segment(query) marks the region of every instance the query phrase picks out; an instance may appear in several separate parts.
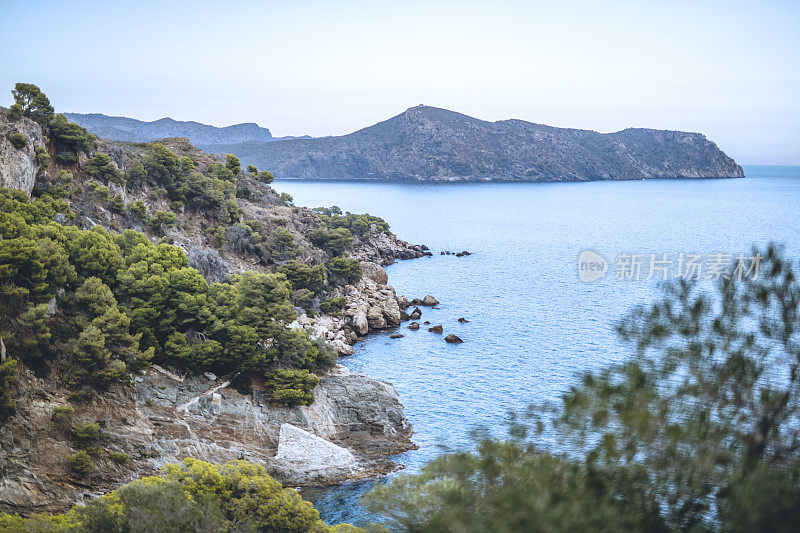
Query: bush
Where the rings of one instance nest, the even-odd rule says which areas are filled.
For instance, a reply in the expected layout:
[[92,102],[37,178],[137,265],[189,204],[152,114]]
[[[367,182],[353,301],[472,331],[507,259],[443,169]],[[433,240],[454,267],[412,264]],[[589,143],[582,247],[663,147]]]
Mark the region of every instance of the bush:
[[278,268],[278,272],[284,275],[290,282],[293,290],[307,289],[313,294],[318,294],[322,289],[326,280],[326,275],[324,265],[310,266],[295,260],[292,260],[285,263]]
[[233,154],[226,154],[226,158],[225,165],[227,169],[231,171],[231,173],[235,176],[239,174],[241,170],[241,164],[239,159]]
[[50,157],[45,147],[39,145],[35,147],[35,163],[40,167],[44,169],[48,168],[50,163]]
[[135,216],[143,221],[148,221],[146,206],[142,200],[136,200],[138,201],[131,202],[128,206],[128,212]]
[[81,451],[67,456],[67,467],[70,472],[81,477],[85,477],[95,471],[96,467],[89,454],[85,451]]
[[8,137],[13,147],[19,150],[27,146],[28,142],[28,138],[24,135],[18,132],[9,135]]
[[334,297],[324,300],[320,305],[320,310],[324,313],[332,314],[340,311],[347,303],[346,297]]
[[[257,173],[257,180],[261,182],[266,184],[270,184],[274,181],[274,177],[272,173],[268,171],[262,171]],[[289,201],[293,201],[291,197],[289,197]]]
[[77,156],[74,154],[79,151],[88,152],[94,149],[96,137],[88,133],[86,129],[74,123],[69,122],[63,114],[57,114],[49,123],[51,137],[56,148],[56,152],[61,160],[68,163],[73,163],[77,161]]
[[79,426],[74,429],[72,433],[72,438],[76,445],[80,448],[87,451],[91,455],[96,457],[99,456],[99,451],[98,444],[106,438],[100,426],[96,423],[92,423]]
[[123,213],[125,208],[124,201],[122,194],[118,192],[109,202],[109,208],[114,212],[119,213]]
[[61,405],[53,408],[52,412],[51,419],[58,428],[65,430],[71,427],[74,413],[74,408],[69,405]]
[[366,214],[354,214],[349,212],[342,214],[340,207],[334,206],[330,208],[316,208],[313,210],[324,224],[329,228],[345,228],[357,235],[364,235],[369,233],[373,224],[378,231],[385,233],[389,231],[389,224],[381,218]]
[[16,388],[15,383],[17,368],[17,362],[13,359],[7,359],[4,363],[0,364],[0,422],[4,422],[15,414],[16,410]]
[[268,394],[270,403],[287,406],[310,405],[314,402],[313,390],[319,383],[318,377],[306,370],[286,369],[277,369],[266,374],[265,386]]
[[94,201],[108,201],[110,198],[110,189],[106,186],[94,180],[91,180],[86,183],[86,187]]
[[293,203],[293,197],[289,194],[284,192],[280,194],[280,198],[285,204],[290,205]]
[[108,451],[108,456],[114,463],[119,464],[126,464],[129,460],[129,455],[123,452]]
[[342,257],[335,257],[330,260],[327,266],[332,276],[347,283],[354,283],[360,279],[362,275],[361,265],[359,261],[355,259],[349,259]]
[[99,153],[86,162],[84,169],[89,176],[104,182],[111,182],[120,185],[124,185],[124,174],[118,168],[116,163],[111,160],[108,154],[103,153]]
[[175,223],[176,214],[170,211],[158,210],[150,220],[149,224],[152,230],[158,234],[162,234],[165,227],[173,227]]

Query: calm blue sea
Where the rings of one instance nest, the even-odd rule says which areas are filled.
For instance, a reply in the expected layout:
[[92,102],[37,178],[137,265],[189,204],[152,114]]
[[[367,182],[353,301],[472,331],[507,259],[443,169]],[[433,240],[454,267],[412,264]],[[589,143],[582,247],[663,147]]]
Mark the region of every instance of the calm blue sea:
[[[581,371],[597,369],[631,355],[616,339],[611,327],[631,306],[652,300],[658,291],[657,281],[616,281],[617,254],[642,254],[641,278],[647,278],[650,254],[676,259],[678,254],[715,254],[748,255],[752,246],[775,241],[785,244],[789,253],[800,258],[800,167],[745,166],[746,179],[520,184],[390,184],[339,182],[276,182],[275,189],[292,194],[298,206],[336,206],[357,213],[368,212],[386,219],[395,233],[409,242],[429,245],[435,256],[394,264],[386,269],[397,292],[410,298],[433,294],[442,302],[437,310],[424,309],[423,318],[464,339],[464,345],[448,345],[441,336],[422,330],[414,332],[401,327],[404,338],[392,340],[385,334],[372,336],[357,346],[356,354],[340,361],[350,368],[394,383],[416,432],[413,439],[420,448],[396,458],[411,473],[444,449],[469,446],[469,430],[479,424],[500,428],[509,410],[519,410],[533,401],[556,399]],[[359,504],[358,497],[372,483],[357,483],[309,494],[326,521],[362,524],[371,520]],[[577,256],[586,248],[605,256],[611,267],[605,279],[591,285],[578,280]],[[442,250],[473,252],[469,257],[440,256]],[[466,317],[471,322],[459,325],[457,318]]]

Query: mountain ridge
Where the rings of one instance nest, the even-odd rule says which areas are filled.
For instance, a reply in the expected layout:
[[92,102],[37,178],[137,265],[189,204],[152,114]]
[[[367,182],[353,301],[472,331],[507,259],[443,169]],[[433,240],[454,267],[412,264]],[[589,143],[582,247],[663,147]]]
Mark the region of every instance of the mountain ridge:
[[194,121],[181,121],[165,117],[150,122],[121,116],[111,116],[98,113],[64,113],[68,119],[86,128],[99,137],[110,140],[136,142],[148,142],[162,138],[177,137],[186,137],[194,144],[210,144],[237,143],[254,140],[268,142],[273,139],[270,130],[252,122],[236,124],[223,127],[218,127]]
[[514,119],[491,122],[453,111],[423,105],[410,108],[388,119],[346,135],[311,139],[277,140],[267,144],[253,142],[203,147],[215,153],[233,152],[245,162],[270,169],[277,178],[314,179],[359,179],[389,181],[578,181],[624,179],[745,177],[741,167],[701,133],[641,128],[627,128],[617,132],[607,133],[571,128],[561,128]]
[[[185,136],[204,150],[218,154],[233,153],[247,164],[270,169],[278,179],[410,181],[575,181],[674,178],[722,178],[745,177],[742,168],[702,133],[630,127],[610,134],[575,128],[562,128],[516,119],[505,119],[492,122],[442,108],[418,105],[380,122],[341,136],[280,138],[240,135],[233,141],[219,142],[224,136],[192,137],[192,131],[173,130],[169,136]],[[79,115],[77,121],[99,136],[114,138],[113,133],[85,118],[97,115]],[[171,126],[197,125],[201,123],[172,121]],[[249,126],[259,127],[252,123],[228,127]]]

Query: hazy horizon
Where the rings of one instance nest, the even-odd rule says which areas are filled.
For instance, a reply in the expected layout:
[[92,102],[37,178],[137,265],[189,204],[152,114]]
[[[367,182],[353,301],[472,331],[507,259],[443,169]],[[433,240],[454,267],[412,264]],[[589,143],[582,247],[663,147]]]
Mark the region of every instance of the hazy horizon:
[[741,2],[642,2],[632,5],[575,1],[559,5],[503,1],[489,5],[470,2],[405,3],[401,6],[378,3],[348,2],[247,3],[177,2],[162,6],[149,0],[132,5],[94,2],[9,1],[2,3],[7,20],[35,21],[35,25],[11,24],[0,37],[1,83],[7,92],[0,105],[8,105],[13,82],[34,82],[46,92],[58,111],[123,116],[149,121],[165,117],[221,126],[254,121],[276,135],[341,135],[375,124],[421,103],[492,121],[514,118],[554,126],[609,132],[634,127],[702,132],[741,164],[800,164],[800,4],[778,0],[753,4]]

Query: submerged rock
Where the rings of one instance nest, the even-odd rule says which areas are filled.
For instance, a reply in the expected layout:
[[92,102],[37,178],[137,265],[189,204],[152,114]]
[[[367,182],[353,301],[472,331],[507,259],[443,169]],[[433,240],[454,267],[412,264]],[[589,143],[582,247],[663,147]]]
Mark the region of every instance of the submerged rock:
[[411,330],[419,330],[420,328],[420,324],[417,322],[412,322],[406,327]]
[[404,335],[397,333],[398,334],[394,334],[390,335],[391,340],[392,339],[396,339],[404,337]]
[[458,320],[458,322],[463,324],[464,323],[470,323],[468,322],[470,321],[463,317],[460,317]]
[[441,325],[436,325],[428,329],[429,332],[438,333],[443,333],[443,326]]

